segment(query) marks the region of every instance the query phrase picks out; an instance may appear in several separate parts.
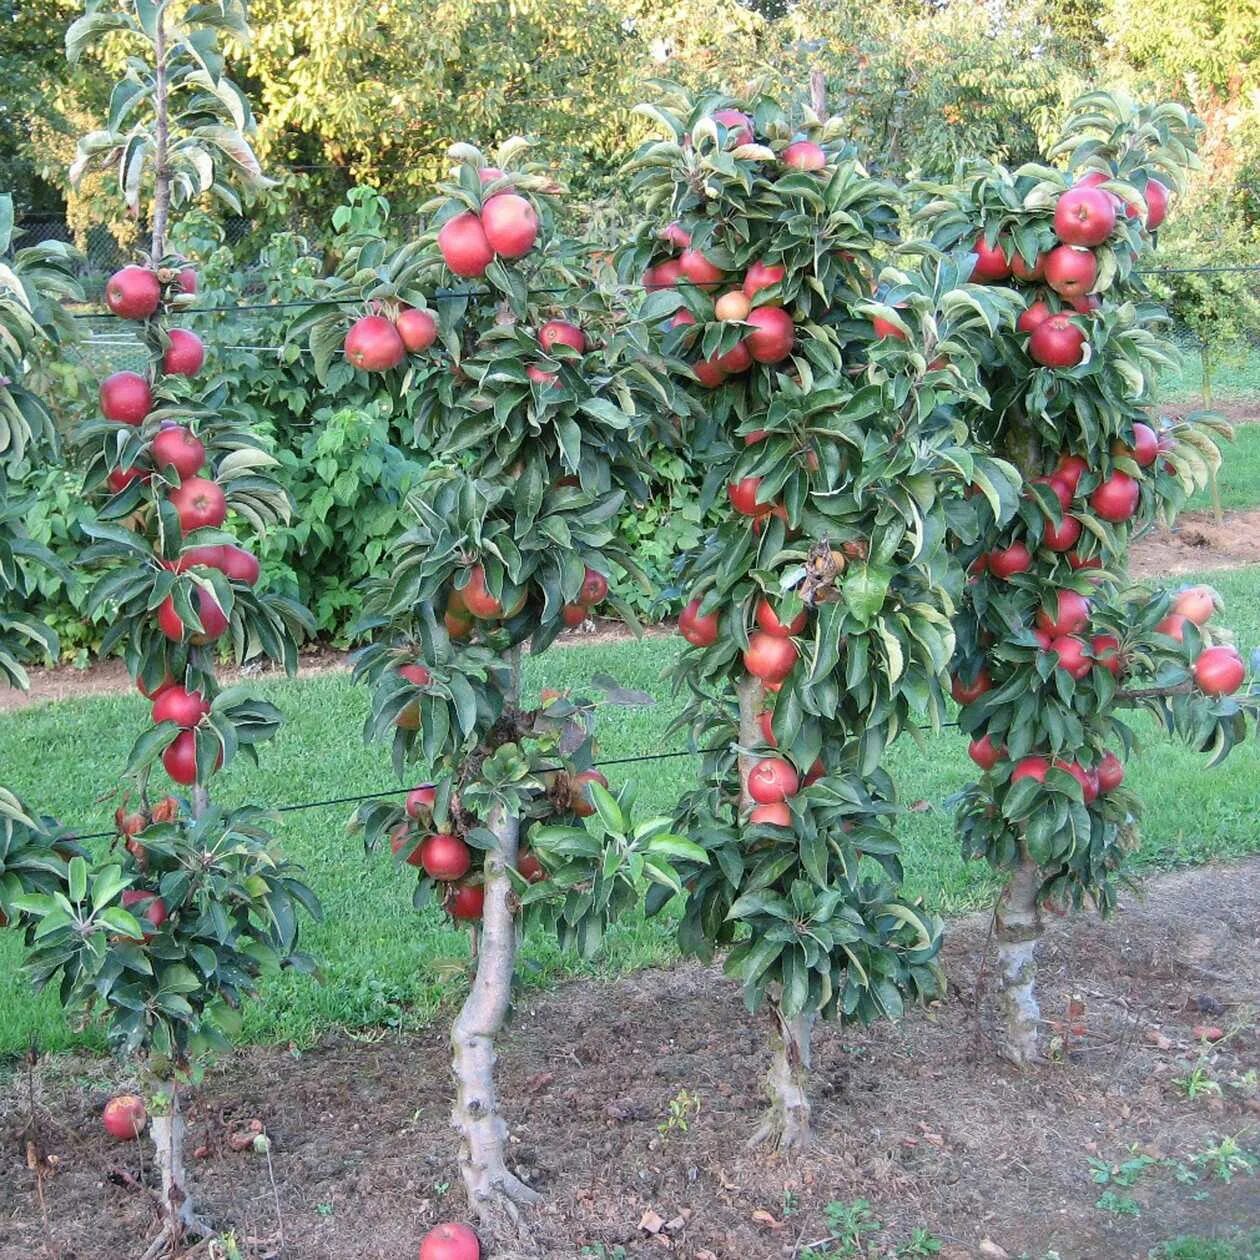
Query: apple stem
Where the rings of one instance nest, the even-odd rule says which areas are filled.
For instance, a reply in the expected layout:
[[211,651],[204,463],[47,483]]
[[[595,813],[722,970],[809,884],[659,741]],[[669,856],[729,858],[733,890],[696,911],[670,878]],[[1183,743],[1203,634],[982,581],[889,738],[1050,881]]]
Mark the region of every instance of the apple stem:
[[1036,900],[1042,880],[1041,871],[1021,844],[1021,856],[997,902],[994,915],[994,930],[998,955],[997,980],[1003,1020],[998,1054],[1022,1067],[1039,1059],[1038,1034],[1040,1012],[1035,990],[1036,976],[1035,949],[1043,928]]
[[484,859],[485,895],[477,966],[471,990],[451,1028],[452,1066],[457,1090],[451,1120],[460,1137],[460,1168],[470,1204],[484,1224],[493,1229],[509,1225],[520,1228],[520,1207],[541,1203],[541,1196],[512,1173],[505,1164],[508,1129],[500,1111],[494,1077],[496,1060],[495,1043],[509,1009],[517,939],[516,924],[511,902],[512,888],[507,871],[516,864],[520,822],[497,804],[488,815],[487,826],[499,842]]
[[[750,1146],[770,1145],[780,1150],[803,1149],[811,1142],[811,1107],[808,1088],[811,1061],[810,1040],[816,1016],[814,1012],[803,1013],[791,1019],[785,1017],[779,1004],[781,996],[776,986],[770,986],[768,1001],[772,1018],[771,1066],[766,1079],[769,1108],[749,1142]],[[762,689],[758,679],[748,674],[737,685],[739,712],[739,738],[740,812],[741,820],[754,804],[747,788],[749,772],[757,759],[749,750],[756,747],[761,737],[759,719],[762,703]]]

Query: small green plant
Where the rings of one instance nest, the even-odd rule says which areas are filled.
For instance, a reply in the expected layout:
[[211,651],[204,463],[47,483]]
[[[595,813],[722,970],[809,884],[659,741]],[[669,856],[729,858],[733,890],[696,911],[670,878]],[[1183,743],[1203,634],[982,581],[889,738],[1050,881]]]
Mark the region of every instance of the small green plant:
[[792,1189],[785,1188],[783,1192],[783,1198],[782,1215],[785,1219],[795,1214],[799,1207],[799,1196]]
[[602,1242],[581,1247],[579,1257],[587,1257],[591,1260],[626,1260],[627,1254],[624,1248],[618,1245],[609,1250]]
[[1095,1204],[1096,1208],[1118,1215],[1137,1217],[1140,1213],[1140,1206],[1131,1196],[1118,1194],[1108,1189],[1101,1194]]
[[667,1117],[657,1127],[662,1139],[667,1141],[677,1133],[686,1133],[689,1129],[690,1122],[698,1116],[702,1104],[699,1097],[682,1088],[669,1102]]
[[895,1253],[899,1260],[908,1260],[912,1257],[928,1257],[937,1255],[942,1249],[942,1241],[925,1228],[916,1226],[910,1240],[898,1248]]
[[1132,1187],[1146,1169],[1160,1162],[1156,1159],[1148,1155],[1131,1153],[1130,1158],[1119,1164],[1114,1165],[1095,1157],[1089,1160],[1092,1179],[1098,1184],[1103,1186],[1112,1185],[1124,1187]]
[[867,1200],[856,1199],[850,1203],[832,1200],[826,1207],[825,1214],[829,1237],[807,1245],[800,1251],[800,1260],[818,1260],[822,1257],[835,1257],[853,1260],[866,1254],[864,1236],[882,1230],[882,1223],[875,1217]]
[[1203,1096],[1220,1096],[1222,1087],[1211,1075],[1204,1060],[1200,1060],[1190,1072],[1173,1079],[1173,1084],[1187,1100],[1194,1101]]
[[1242,1174],[1252,1175],[1260,1162],[1260,1157],[1240,1146],[1234,1136],[1226,1136],[1215,1145],[1206,1148],[1192,1157],[1191,1163],[1204,1169],[1208,1175],[1213,1176],[1226,1183],[1232,1182],[1234,1176]]

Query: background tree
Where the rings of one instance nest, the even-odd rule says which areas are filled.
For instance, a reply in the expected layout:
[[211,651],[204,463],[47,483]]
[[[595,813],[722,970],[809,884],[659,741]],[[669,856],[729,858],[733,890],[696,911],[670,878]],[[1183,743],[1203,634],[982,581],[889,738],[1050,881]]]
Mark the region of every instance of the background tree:
[[935,246],[967,253],[976,279],[1016,284],[1027,306],[1014,329],[995,339],[983,369],[993,406],[967,412],[976,437],[1007,455],[1025,479],[1019,511],[1010,521],[992,520],[981,540],[960,550],[973,575],[960,619],[954,688],[972,758],[987,773],[963,795],[958,817],[966,854],[985,859],[1008,879],[997,905],[998,983],[1005,1015],[1001,1052],[1020,1064],[1038,1057],[1035,951],[1043,909],[1111,908],[1126,856],[1137,846],[1139,803],[1123,785],[1124,761],[1137,739],[1122,710],[1139,706],[1219,760],[1245,733],[1245,716],[1258,702],[1235,699],[1246,670],[1226,633],[1207,625],[1217,602],[1210,591],[1183,592],[1175,598],[1129,581],[1125,569],[1132,532],[1159,516],[1167,521],[1220,462],[1216,441],[1228,429],[1207,415],[1172,421],[1156,418],[1159,373],[1175,360],[1164,311],[1148,298],[1140,272],[1168,206],[1194,164],[1194,130],[1186,112],[1174,104],[1141,108],[1098,92],[1081,99],[1053,156],[1064,157],[1066,169],[1031,163],[1013,172],[985,161],[963,164],[953,184],[922,186],[919,217]]
[[[972,453],[950,406],[961,400],[988,405],[976,378],[979,354],[1011,308],[1009,296],[962,284],[954,267],[878,268],[898,237],[899,194],[867,174],[843,138],[843,124],[807,112],[799,123],[768,96],[741,102],[666,89],[645,111],[656,121],[661,137],[643,148],[631,168],[650,223],[621,259],[625,275],[644,278],[654,318],[671,314],[665,348],[687,364],[695,395],[683,432],[707,470],[705,501],[725,500],[722,524],[681,567],[686,608],[679,627],[690,644],[674,674],[690,699],[682,719],[704,755],[700,784],[680,805],[680,826],[708,850],[709,863],[683,871],[690,892],[678,934],[683,950],[706,957],[727,946],[727,971],[741,979],[749,1009],[767,1008],[772,1034],[769,1114],[757,1136],[789,1148],[809,1141],[809,1039],[816,1015],[871,1022],[938,993],[939,922],[901,896],[894,784],[881,765],[887,745],[923,712],[934,725],[944,716],[940,682],[953,650],[952,614],[962,579],[944,543],[950,528],[976,532],[975,509],[961,497],[968,484],[982,485],[997,511],[1012,502],[1010,468]],[[648,909],[659,909],[668,895],[653,889]]]

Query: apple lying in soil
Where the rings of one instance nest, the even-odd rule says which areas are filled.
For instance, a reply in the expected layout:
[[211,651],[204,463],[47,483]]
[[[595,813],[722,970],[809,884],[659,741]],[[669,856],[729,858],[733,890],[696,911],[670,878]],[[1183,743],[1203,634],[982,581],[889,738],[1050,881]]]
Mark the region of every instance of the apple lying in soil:
[[148,1120],[147,1111],[143,1102],[137,1095],[123,1094],[110,1100],[105,1106],[102,1117],[102,1123],[108,1135],[118,1141],[134,1140],[144,1131]]
[[420,1245],[419,1260],[480,1260],[481,1254],[480,1246],[476,1233],[468,1226],[462,1223],[442,1223],[427,1234]]

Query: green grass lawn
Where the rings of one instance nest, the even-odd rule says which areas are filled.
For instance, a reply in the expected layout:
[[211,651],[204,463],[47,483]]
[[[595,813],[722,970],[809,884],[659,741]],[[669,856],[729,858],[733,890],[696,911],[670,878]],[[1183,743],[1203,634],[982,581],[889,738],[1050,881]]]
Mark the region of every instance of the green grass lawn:
[[[1242,346],[1230,350],[1209,368],[1213,400],[1236,400],[1242,398],[1260,398],[1260,347]],[[1171,400],[1193,401],[1202,405],[1203,393],[1203,365],[1198,350],[1188,341],[1181,345],[1182,362],[1180,372],[1172,374],[1164,382],[1165,396]]]
[[[330,1026],[417,1025],[461,987],[467,942],[435,907],[416,914],[409,905],[412,880],[379,854],[369,861],[345,829],[348,806],[284,814],[278,830],[288,852],[304,865],[326,908],[326,921],[308,933],[306,944],[325,964],[325,984],[285,976],[271,983],[266,1002],[250,1008],[246,1031],[251,1039],[305,1044]],[[108,826],[113,802],[98,801],[146,718],[144,702],[135,695],[54,702],[7,716],[0,730],[0,776],[8,787],[87,833]],[[256,769],[242,764],[221,780],[223,801],[281,804],[386,788],[393,784],[385,747],[365,747],[360,736],[366,696],[339,672],[296,681],[268,680],[261,687],[285,712],[289,721]],[[1146,805],[1145,842],[1137,864],[1148,869],[1239,856],[1260,850],[1260,824],[1255,813],[1255,785],[1260,779],[1260,748],[1251,742],[1214,773],[1203,772],[1201,759],[1139,721],[1145,749],[1130,774]],[[928,803],[924,812],[908,811],[901,823],[910,888],[942,912],[955,913],[986,904],[995,888],[985,866],[960,859],[946,798],[969,781],[972,768],[956,730],[900,742],[889,760],[906,804]],[[680,645],[674,638],[560,649],[526,665],[526,685],[578,687],[600,670],[659,697],[656,707],[603,711],[600,728],[602,755],[612,759],[682,747],[683,739],[663,734],[676,708],[659,678]],[[33,1038],[46,1050],[84,1042],[68,1028],[52,996],[34,999],[17,968],[20,956],[13,934],[0,935],[0,1053],[19,1051]],[[609,974],[674,958],[668,922],[633,919],[614,932],[599,971]],[[646,805],[666,811],[695,772],[695,758],[682,756],[608,770],[612,782],[636,776]],[[1246,649],[1260,642],[1260,586],[1253,572],[1201,574],[1225,595],[1229,623]],[[544,938],[529,938],[525,951],[527,983],[541,984],[583,968]]]
[[[1260,423],[1240,425],[1236,428],[1234,440],[1224,444],[1222,452],[1223,465],[1218,476],[1218,488],[1222,507],[1226,510],[1245,509],[1260,506]],[[1210,492],[1205,489],[1190,500],[1187,506],[1194,509],[1210,509],[1212,505]]]

